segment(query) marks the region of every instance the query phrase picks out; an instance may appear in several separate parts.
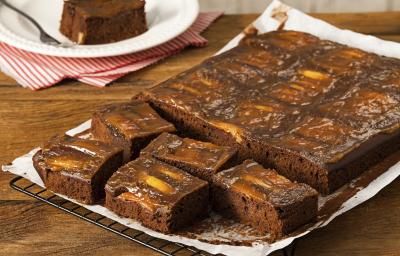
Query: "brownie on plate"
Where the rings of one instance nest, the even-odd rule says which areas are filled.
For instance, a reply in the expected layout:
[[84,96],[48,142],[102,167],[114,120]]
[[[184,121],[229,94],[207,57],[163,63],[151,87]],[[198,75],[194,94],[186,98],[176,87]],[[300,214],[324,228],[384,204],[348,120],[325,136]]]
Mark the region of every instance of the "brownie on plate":
[[79,44],[103,44],[115,42],[130,38],[144,33],[147,29],[145,11],[145,0],[64,0],[64,6],[60,29],[61,33],[73,41]]
[[148,154],[160,160],[191,173],[191,174],[204,180],[211,181],[212,175],[222,170],[234,165],[234,157],[236,153],[235,149],[229,147],[219,146],[210,143],[198,141],[188,138],[182,138],[176,135],[167,133],[163,133],[149,144],[142,152],[142,154]]
[[161,118],[147,103],[131,102],[132,103],[114,104],[102,108],[93,115],[91,131],[94,139],[97,139],[105,142],[114,144],[124,148],[124,159],[126,162],[138,156],[141,149],[147,145],[151,140],[163,132],[175,132],[175,126]]
[[318,193],[306,184],[302,184],[294,183],[279,175],[276,171],[269,169],[265,169],[260,165],[252,160],[247,160],[240,165],[221,172],[215,175],[211,187],[212,204],[214,209],[225,216],[230,217],[251,225],[262,233],[269,233],[272,239],[276,239],[315,219],[317,215],[318,205]]
[[209,191],[208,183],[193,176],[179,169],[150,157],[142,156],[120,168],[108,181],[106,187],[106,202],[105,206],[119,215],[125,217],[134,219],[139,221],[145,226],[164,233],[170,233],[191,224],[207,215]]
[[159,85],[148,90],[138,97],[150,103],[162,116],[176,125],[177,129],[190,132],[200,139],[220,145],[236,147],[240,161],[251,158],[265,166],[270,166],[289,179],[308,184],[324,194],[328,194],[346,183],[392,152],[400,149],[400,60],[380,56],[333,42],[323,40],[306,33],[282,30],[244,38],[238,46],[203,63]]
[[104,198],[104,187],[107,180],[123,163],[123,154],[122,149],[115,146],[108,145],[102,142],[91,140],[86,140],[66,135],[62,136],[58,136],[53,138],[36,153],[33,157],[33,163],[35,168],[42,179],[46,187],[53,192],[65,195],[82,203],[89,204],[94,204],[100,199]]

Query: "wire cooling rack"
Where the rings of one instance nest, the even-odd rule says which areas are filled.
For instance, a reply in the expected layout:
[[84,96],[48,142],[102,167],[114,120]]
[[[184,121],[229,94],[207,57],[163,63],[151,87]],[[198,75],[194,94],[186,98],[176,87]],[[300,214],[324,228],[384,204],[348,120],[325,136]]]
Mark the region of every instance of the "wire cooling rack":
[[[201,256],[211,256],[212,254],[199,250],[193,247],[156,238],[148,235],[141,231],[129,228],[121,224],[106,217],[91,211],[70,201],[57,196],[48,190],[33,183],[23,177],[17,176],[10,181],[10,186],[14,189],[29,196],[48,204],[63,211],[86,221],[123,237],[155,251],[162,255],[171,256]],[[282,256],[294,256],[295,250],[295,243],[292,245],[280,251]]]

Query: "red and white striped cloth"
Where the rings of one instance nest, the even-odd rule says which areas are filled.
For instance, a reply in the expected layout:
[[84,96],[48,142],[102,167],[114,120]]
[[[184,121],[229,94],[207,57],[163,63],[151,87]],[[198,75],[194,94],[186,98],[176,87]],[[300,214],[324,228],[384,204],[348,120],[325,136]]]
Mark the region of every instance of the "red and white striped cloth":
[[70,58],[56,57],[38,54],[25,51],[0,42],[0,69],[6,74],[12,77],[25,88],[29,88],[33,90],[37,90],[49,87],[57,83],[66,78],[73,78],[85,83],[99,87],[103,87],[115,80],[131,72],[141,69],[158,61],[179,52],[188,46],[192,46],[201,47],[206,45],[208,41],[200,35],[209,25],[223,14],[219,12],[209,12],[207,13],[201,13],[193,25],[185,32],[176,38],[162,45],[143,51],[131,54],[113,57],[95,58]]

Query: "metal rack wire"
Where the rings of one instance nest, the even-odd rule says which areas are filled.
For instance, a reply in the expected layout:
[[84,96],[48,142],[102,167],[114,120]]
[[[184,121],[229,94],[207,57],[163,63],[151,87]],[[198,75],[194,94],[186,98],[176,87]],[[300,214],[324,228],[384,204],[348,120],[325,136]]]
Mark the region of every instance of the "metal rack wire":
[[[171,256],[181,255],[184,256],[191,256],[198,255],[209,256],[210,254],[192,247],[152,237],[140,231],[129,228],[103,216],[65,199],[59,197],[46,189],[35,184],[22,177],[18,176],[10,181],[10,186],[14,189],[20,192],[43,202],[86,221],[123,237],[155,251],[162,255]],[[295,246],[294,244],[288,248],[281,250],[283,256],[293,256],[295,251]]]

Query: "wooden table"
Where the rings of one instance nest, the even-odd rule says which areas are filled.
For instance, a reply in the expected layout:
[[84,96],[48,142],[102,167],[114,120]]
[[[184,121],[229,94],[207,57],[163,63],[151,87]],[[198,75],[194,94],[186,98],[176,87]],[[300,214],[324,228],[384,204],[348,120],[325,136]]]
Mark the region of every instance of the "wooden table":
[[[255,19],[258,15],[228,15],[219,20],[203,35],[210,40],[209,46],[201,49],[189,49],[154,66],[127,76],[119,80],[110,87],[99,89],[73,81],[65,81],[60,86],[37,92],[21,88],[15,81],[0,72],[0,163],[5,164],[22,154],[37,146],[54,134],[62,133],[88,119],[95,108],[106,103],[125,101],[144,88],[152,86],[200,62],[213,54],[234,36]],[[8,255],[87,254],[105,255],[111,253],[118,255],[158,255],[152,251],[78,219],[14,191],[7,185],[13,175],[0,173],[0,255]],[[397,179],[372,199],[335,220],[326,227],[307,236],[297,244],[296,255],[400,255],[400,179]],[[363,14],[319,14],[315,16],[341,27],[400,42],[400,13],[367,13]]]

